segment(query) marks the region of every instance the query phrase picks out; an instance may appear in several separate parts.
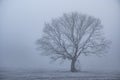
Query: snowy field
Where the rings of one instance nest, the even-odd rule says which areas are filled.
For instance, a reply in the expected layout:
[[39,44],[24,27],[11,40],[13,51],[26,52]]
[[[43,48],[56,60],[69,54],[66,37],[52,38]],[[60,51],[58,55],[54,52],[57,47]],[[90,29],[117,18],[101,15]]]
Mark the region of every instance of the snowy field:
[[81,72],[73,73],[65,71],[37,71],[39,70],[35,71],[12,71],[4,70],[0,70],[0,80],[120,80],[120,73],[107,73],[93,72],[89,72],[85,71]]

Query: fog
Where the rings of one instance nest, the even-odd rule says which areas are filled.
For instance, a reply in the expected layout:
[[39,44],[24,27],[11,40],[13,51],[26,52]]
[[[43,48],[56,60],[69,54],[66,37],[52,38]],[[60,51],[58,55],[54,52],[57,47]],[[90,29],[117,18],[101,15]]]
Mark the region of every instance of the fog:
[[44,69],[68,69],[69,71],[69,63],[65,63],[65,62],[61,65],[59,61],[53,63],[50,58],[45,56],[41,56],[37,50],[36,51],[37,46],[35,43],[37,39],[39,39],[42,35],[42,30],[44,26],[44,22],[50,22],[51,19],[54,18],[62,16],[63,13],[67,13],[77,11],[77,12],[86,14],[94,16],[101,19],[102,23],[104,26],[104,32],[107,39],[112,41],[112,43],[110,49],[109,49],[107,54],[101,57],[95,56],[97,55],[87,56],[81,56],[80,63],[82,69],[85,70],[103,70],[120,71],[120,52],[120,41],[120,32],[119,34],[120,26],[120,1],[118,0],[0,0],[0,67],[17,68],[23,68]]

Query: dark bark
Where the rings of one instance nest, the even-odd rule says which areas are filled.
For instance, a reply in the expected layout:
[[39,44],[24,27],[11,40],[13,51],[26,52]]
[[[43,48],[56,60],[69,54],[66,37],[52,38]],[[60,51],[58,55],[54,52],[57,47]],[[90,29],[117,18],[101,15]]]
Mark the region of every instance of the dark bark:
[[71,62],[71,72],[77,72],[77,70],[75,66],[76,60],[74,57]]

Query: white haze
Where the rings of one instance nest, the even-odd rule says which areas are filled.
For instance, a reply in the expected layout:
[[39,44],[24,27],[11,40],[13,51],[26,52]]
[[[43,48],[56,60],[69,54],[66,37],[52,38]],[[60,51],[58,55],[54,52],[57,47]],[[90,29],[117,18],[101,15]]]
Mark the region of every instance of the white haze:
[[115,71],[119,70],[120,72],[120,57],[120,41],[119,43],[120,37],[119,31],[120,29],[120,1],[118,0],[0,0],[0,52],[0,66],[2,67],[15,68],[21,68],[50,69],[58,69],[62,68],[69,70],[69,63],[65,63],[65,62],[61,65],[59,61],[52,63],[49,62],[52,61],[48,58],[50,57],[41,56],[37,50],[36,51],[37,45],[36,47],[35,41],[41,37],[42,35],[42,30],[44,26],[44,22],[49,22],[52,18],[56,18],[57,17],[62,16],[63,13],[67,13],[75,11],[82,13],[83,13],[94,16],[101,19],[104,26],[104,29],[105,35],[107,39],[112,41],[112,43],[108,53],[102,57],[99,57],[95,55],[89,56],[81,56],[80,62],[81,68],[81,69],[86,70],[108,70]]

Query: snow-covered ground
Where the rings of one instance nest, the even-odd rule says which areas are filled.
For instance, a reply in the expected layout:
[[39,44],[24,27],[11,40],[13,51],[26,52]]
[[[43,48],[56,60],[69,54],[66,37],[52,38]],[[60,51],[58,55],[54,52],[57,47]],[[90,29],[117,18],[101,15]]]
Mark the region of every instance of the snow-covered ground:
[[93,72],[89,72],[85,71],[73,73],[68,71],[41,71],[37,70],[31,71],[33,70],[27,71],[19,71],[11,70],[13,71],[4,70],[0,70],[0,80],[120,80],[120,73],[109,73]]

